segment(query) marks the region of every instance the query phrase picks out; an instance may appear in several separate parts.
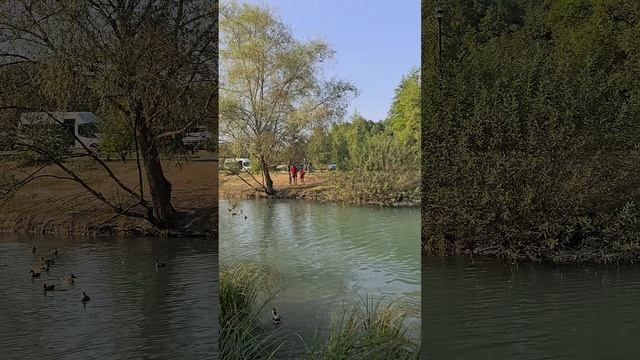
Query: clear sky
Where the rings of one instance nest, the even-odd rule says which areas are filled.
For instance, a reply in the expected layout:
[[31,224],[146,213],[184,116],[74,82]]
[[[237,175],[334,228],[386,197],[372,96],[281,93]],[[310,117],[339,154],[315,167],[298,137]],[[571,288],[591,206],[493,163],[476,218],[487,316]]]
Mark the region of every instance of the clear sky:
[[360,91],[360,95],[351,103],[349,114],[356,110],[366,118],[377,121],[386,118],[393,96],[394,91],[403,75],[408,73],[412,67],[420,67],[420,0],[249,0],[249,2],[267,5],[275,10],[285,24],[292,28],[297,39],[304,40],[319,38],[330,44],[337,53],[334,62],[327,70],[327,75],[333,75],[352,82]]

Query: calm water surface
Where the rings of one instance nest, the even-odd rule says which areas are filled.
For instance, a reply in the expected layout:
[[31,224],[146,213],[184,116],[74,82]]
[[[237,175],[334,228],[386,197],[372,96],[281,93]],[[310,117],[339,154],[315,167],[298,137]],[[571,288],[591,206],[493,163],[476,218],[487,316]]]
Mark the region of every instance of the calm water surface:
[[264,321],[269,323],[271,307],[276,307],[283,316],[282,330],[302,335],[307,341],[313,334],[315,329],[328,325],[328,316],[333,308],[345,302],[358,299],[358,294],[406,298],[420,303],[420,216],[418,208],[400,209],[337,205],[294,200],[249,200],[237,202],[235,210],[229,211],[229,201],[220,201],[220,257],[223,263],[238,260],[248,260],[273,266],[282,274],[280,292],[264,312]]
[[637,359],[640,355],[640,267],[562,266],[546,264],[511,265],[492,260],[475,260],[472,264],[469,259],[458,257],[424,257],[422,278],[423,290],[423,345],[428,359]]
[[[214,244],[211,240],[157,239],[140,239],[94,240],[48,237],[32,237],[0,234],[0,295],[2,307],[0,314],[0,359],[34,359],[38,358],[65,359],[181,359],[216,359],[218,333],[217,260]],[[28,271],[38,262],[40,255],[45,255],[55,247],[59,248],[58,258],[48,274],[43,272],[41,279],[32,280]],[[42,286],[44,282],[57,285],[62,291],[48,292],[45,297]],[[61,279],[69,273],[75,274],[78,278],[73,285],[68,285]],[[154,264],[156,257],[167,263],[167,267],[156,270]],[[92,298],[85,307],[81,301],[83,290]],[[31,244],[37,246],[37,254],[31,254]]]

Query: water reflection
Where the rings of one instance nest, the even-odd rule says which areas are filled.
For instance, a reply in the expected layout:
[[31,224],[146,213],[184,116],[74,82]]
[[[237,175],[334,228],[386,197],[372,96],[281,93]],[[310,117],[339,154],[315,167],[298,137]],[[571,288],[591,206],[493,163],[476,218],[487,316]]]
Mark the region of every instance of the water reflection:
[[[12,235],[0,235],[0,280],[8,286],[0,286],[0,295],[3,304],[0,314],[0,351],[2,359],[47,357],[56,358],[195,358],[210,359],[216,357],[218,329],[217,272],[217,258],[213,241],[202,239],[126,239],[94,240],[53,237],[29,237]],[[59,248],[59,254],[49,273],[43,272],[40,279],[33,280],[28,272],[41,256],[55,247]],[[56,284],[61,291],[48,292],[44,297],[42,287],[44,282]],[[72,284],[67,284],[61,279],[70,273],[76,274],[77,280]],[[154,263],[156,257],[167,263],[167,267],[156,270]],[[86,292],[92,299],[83,306],[82,291]],[[37,254],[31,252],[32,242],[37,247]]]
[[640,270],[634,267],[598,266],[559,266],[547,264],[505,264],[489,259],[471,261],[461,257],[423,257],[423,343],[427,359],[634,359],[640,351],[638,336],[640,329]]

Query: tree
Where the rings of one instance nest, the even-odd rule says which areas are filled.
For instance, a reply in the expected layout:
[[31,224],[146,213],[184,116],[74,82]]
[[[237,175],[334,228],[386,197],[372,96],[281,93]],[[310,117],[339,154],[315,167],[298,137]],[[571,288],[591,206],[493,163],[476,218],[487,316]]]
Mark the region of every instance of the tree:
[[307,143],[307,155],[309,159],[312,163],[317,165],[324,164],[328,164],[331,160],[331,142],[329,136],[329,132],[325,128],[320,126],[314,127]]
[[412,149],[407,150],[419,152],[417,146],[419,146],[421,131],[420,127],[421,119],[420,103],[421,99],[420,72],[416,69],[412,69],[410,73],[402,78],[401,82],[395,90],[394,98],[387,118],[385,121],[385,129],[391,132],[402,142]]
[[131,153],[135,142],[133,134],[126,119],[122,119],[123,114],[118,111],[110,113],[104,112],[98,114],[98,131],[101,135],[99,149],[100,154],[108,158],[112,156],[118,156],[124,162]]
[[432,250],[465,250],[514,258],[569,260],[595,258],[604,261],[637,255],[640,236],[637,211],[640,153],[638,149],[640,104],[638,76],[640,33],[636,23],[640,10],[636,1],[619,0],[596,2],[588,0],[544,2],[540,1],[486,1],[485,11],[468,18],[457,11],[469,1],[446,1],[443,24],[447,37],[441,61],[437,61],[437,27],[426,27],[423,60],[424,97],[423,150],[423,243]]
[[322,65],[333,57],[334,53],[327,44],[321,41],[300,42],[293,37],[291,29],[284,24],[267,8],[253,5],[232,3],[223,9],[221,23],[221,48],[223,77],[221,83],[221,132],[245,148],[246,152],[258,160],[264,179],[263,190],[272,196],[275,192],[268,168],[276,159],[277,154],[287,147],[289,141],[314,125],[329,122],[338,118],[342,115],[350,97],[356,93],[355,87],[346,81],[331,79],[325,80],[322,75]]
[[[138,191],[123,184],[104,163],[86,147],[84,155],[99,163],[109,177],[132,198],[128,205],[117,204],[94,189],[77,174],[63,164],[68,155],[40,146],[35,138],[22,145],[45,156],[48,165],[57,166],[69,175],[67,179],[77,182],[119,214],[143,218],[159,228],[174,227],[178,216],[171,202],[172,185],[165,176],[159,156],[158,144],[181,134],[198,118],[214,123],[217,115],[217,2],[205,0],[81,1],[62,0],[58,1],[6,0],[0,4],[0,68],[2,72],[12,69],[21,75],[14,86],[23,89],[14,96],[3,94],[1,109],[23,109],[33,111],[70,111],[95,106],[97,112],[119,114],[110,120],[119,122],[118,129],[129,129],[133,135],[139,178]],[[38,178],[37,173],[16,182],[5,194],[10,194],[25,184]],[[148,186],[149,202],[143,180],[143,172]]]

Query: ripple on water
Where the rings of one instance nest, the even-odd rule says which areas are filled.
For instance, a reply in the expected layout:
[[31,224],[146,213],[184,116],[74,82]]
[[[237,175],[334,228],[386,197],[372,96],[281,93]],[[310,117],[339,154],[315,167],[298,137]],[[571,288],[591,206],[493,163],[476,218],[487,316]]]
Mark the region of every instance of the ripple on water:
[[[0,352],[2,359],[47,357],[58,358],[118,358],[166,356],[178,358],[214,358],[217,350],[217,260],[212,242],[200,240],[166,239],[128,239],[107,241],[46,237],[23,239],[2,235],[0,239],[0,265],[8,265],[7,270],[0,273],[0,280],[12,286],[0,287],[0,296],[3,300],[3,310],[0,314],[0,334]],[[42,278],[32,281],[27,271],[38,261],[38,256],[55,247],[59,248],[59,255],[49,274],[43,273]],[[57,283],[62,291],[48,292],[46,297],[41,286],[45,283]],[[72,272],[79,278],[73,285],[66,284],[60,279]],[[170,264],[156,273],[153,261],[157,257]],[[84,307],[81,301],[82,291],[86,291],[91,299]],[[29,252],[32,241],[37,245],[38,255]]]
[[423,332],[427,355],[434,358],[467,359],[471,353],[475,358],[567,359],[635,358],[640,348],[637,337],[640,326],[640,292],[638,287],[640,270],[632,267],[624,268],[593,266],[555,266],[543,264],[518,266],[505,265],[493,260],[477,260],[472,266],[466,258],[444,258],[424,257],[423,262],[423,287],[425,294],[422,299],[424,322]]
[[[330,311],[345,300],[357,300],[357,294],[371,293],[389,296],[420,298],[420,218],[418,209],[394,209],[335,205],[301,201],[281,200],[252,200],[238,202],[236,209],[246,214],[251,221],[245,221],[224,211],[220,213],[220,256],[224,261],[247,260],[274,265],[281,274],[283,279],[279,294],[266,309],[263,315],[265,321],[269,321],[268,309],[273,305],[279,309],[286,321],[286,331],[309,337],[320,320],[325,325]],[[219,208],[226,209],[228,203],[222,200]]]

